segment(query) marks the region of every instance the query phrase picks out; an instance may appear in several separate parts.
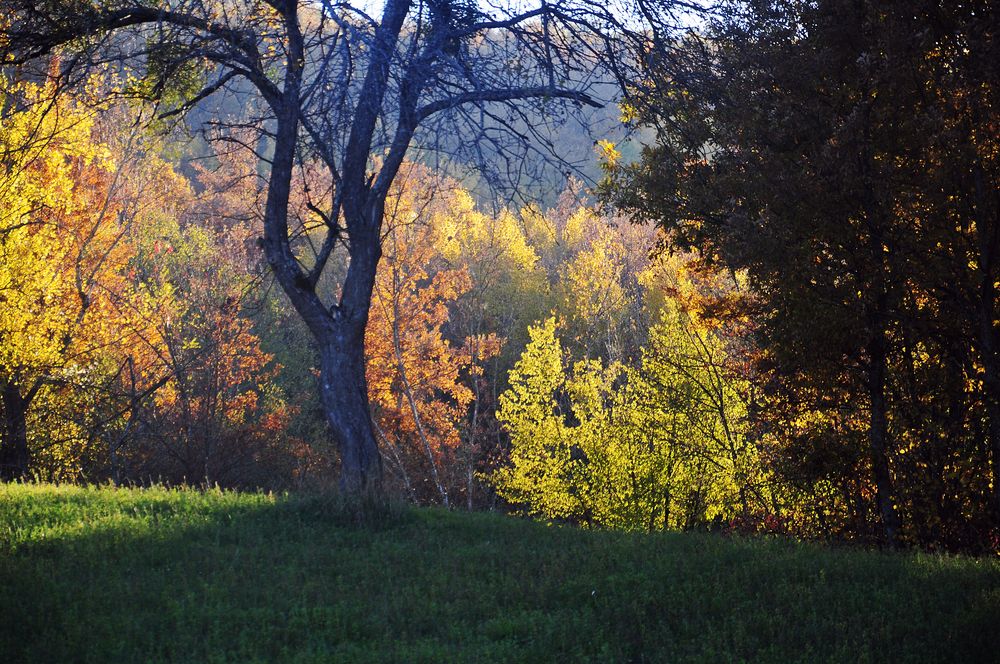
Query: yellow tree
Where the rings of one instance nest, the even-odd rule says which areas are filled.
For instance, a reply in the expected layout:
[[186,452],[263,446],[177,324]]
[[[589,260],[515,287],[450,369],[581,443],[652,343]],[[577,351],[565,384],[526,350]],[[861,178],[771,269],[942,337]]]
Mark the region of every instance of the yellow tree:
[[121,171],[107,146],[95,138],[95,128],[89,113],[66,97],[52,102],[50,86],[15,85],[2,105],[8,111],[0,124],[0,152],[4,161],[0,184],[0,332],[0,402],[3,412],[3,437],[0,443],[0,475],[5,478],[24,477],[32,468],[32,448],[41,453],[53,452],[61,438],[29,440],[29,421],[33,402],[46,400],[44,392],[56,390],[93,370],[103,349],[122,340],[115,324],[116,299],[125,287],[122,268],[129,255],[119,186]]
[[503,423],[511,437],[509,463],[497,470],[491,479],[500,496],[512,503],[525,507],[529,513],[549,518],[584,519],[587,507],[574,482],[574,471],[583,458],[578,454],[574,455],[572,433],[566,424],[565,407],[560,402],[567,382],[562,346],[556,334],[556,318],[550,317],[543,324],[529,328],[530,343],[510,374],[510,388],[501,395],[497,417]]
[[704,310],[723,304],[727,280],[715,275],[708,280],[694,277],[681,257],[662,257],[639,277],[650,293],[647,317],[656,321],[648,331],[648,340],[631,363],[590,359],[572,362],[557,332],[566,329],[553,318],[530,328],[531,341],[510,374],[510,388],[500,396],[498,418],[510,436],[509,460],[491,478],[500,496],[533,515],[585,524],[626,529],[683,528],[720,520],[761,516],[770,506],[768,487],[748,418],[752,386],[748,377],[740,373],[734,340],[729,339]]

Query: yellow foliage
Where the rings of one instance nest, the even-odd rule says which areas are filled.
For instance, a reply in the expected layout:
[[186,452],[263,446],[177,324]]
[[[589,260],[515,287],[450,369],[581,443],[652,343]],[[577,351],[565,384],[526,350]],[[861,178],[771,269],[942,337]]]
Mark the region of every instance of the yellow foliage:
[[510,374],[510,387],[501,397],[497,417],[511,437],[509,463],[490,477],[499,495],[533,515],[621,529],[681,528],[742,514],[767,493],[757,449],[748,439],[746,395],[747,383],[728,369],[724,343],[713,331],[698,327],[676,302],[664,308],[660,322],[653,327],[640,366],[631,367],[589,359],[567,366],[554,317],[530,329],[530,342]]
[[621,153],[613,142],[606,140],[600,140],[595,144],[601,161],[602,168],[609,170],[615,168],[621,158]]

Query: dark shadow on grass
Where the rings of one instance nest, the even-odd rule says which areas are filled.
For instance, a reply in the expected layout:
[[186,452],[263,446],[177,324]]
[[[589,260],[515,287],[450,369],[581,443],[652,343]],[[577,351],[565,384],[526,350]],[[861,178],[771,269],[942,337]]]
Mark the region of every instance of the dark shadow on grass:
[[315,494],[247,504],[153,500],[145,510],[124,504],[122,520],[109,519],[53,538],[39,538],[0,555],[0,651],[5,662],[290,661],[901,661],[993,661],[999,644],[1000,570],[995,562],[827,549],[817,546],[692,534],[635,535],[557,528],[484,514],[466,515],[392,505],[359,505]]
[[370,494],[364,494],[360,496],[348,496],[338,492],[296,494],[285,499],[276,504],[276,511],[280,514],[346,528],[358,528],[379,531],[414,523],[414,508],[395,498]]

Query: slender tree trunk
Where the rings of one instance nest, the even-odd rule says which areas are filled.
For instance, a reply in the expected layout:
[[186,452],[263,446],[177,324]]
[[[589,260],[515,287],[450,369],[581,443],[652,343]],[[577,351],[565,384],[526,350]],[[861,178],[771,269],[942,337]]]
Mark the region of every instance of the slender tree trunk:
[[995,521],[1000,524],[1000,362],[997,355],[998,347],[997,331],[993,322],[995,293],[991,279],[983,279],[980,296],[979,311],[979,335],[980,357],[983,368],[983,382],[987,421],[987,434],[991,459],[991,510]]
[[[466,505],[469,512],[473,511],[474,503],[473,493],[474,489],[474,477],[476,457],[476,440],[482,389],[480,381],[480,375],[476,375],[475,370],[479,363],[478,340],[471,345],[472,353],[470,359],[470,373],[472,373],[473,405],[469,423],[467,446],[467,486]],[[479,319],[472,334],[466,336],[477,338],[480,331]]]
[[373,429],[377,436],[377,438],[391,453],[396,466],[399,470],[400,476],[403,481],[406,494],[415,502],[417,498],[410,479],[404,464],[398,448],[379,426],[377,418],[373,416],[372,421]]
[[888,546],[898,546],[899,519],[895,509],[894,492],[888,460],[889,435],[888,430],[886,393],[888,346],[886,330],[890,307],[888,287],[892,282],[892,270],[886,236],[892,217],[879,202],[877,187],[883,180],[878,176],[871,135],[874,100],[863,105],[865,118],[858,168],[863,177],[862,204],[869,232],[868,247],[871,275],[868,295],[874,299],[868,303],[866,316],[870,334],[866,349],[868,356],[867,387],[870,404],[869,445],[876,489],[876,502],[882,521],[884,538]]
[[[1000,206],[994,205],[996,194],[986,183],[986,176],[978,158],[974,157],[977,161],[974,167],[972,180],[976,238],[978,256],[976,256],[979,272],[979,287],[977,309],[980,360],[983,368],[983,383],[987,420],[987,433],[991,463],[991,478],[992,488],[990,498],[992,515],[995,523],[1000,524],[1000,356],[1000,337],[995,322],[996,316],[997,290],[995,286],[997,253],[1000,242],[1000,223],[996,211]],[[975,148],[970,146],[972,153],[975,154]]]
[[0,391],[0,406],[3,412],[3,429],[0,441],[0,480],[7,481],[25,478],[28,474],[31,461],[27,438],[27,413],[30,401],[22,395],[19,386],[15,383],[5,383]]
[[402,383],[403,391],[412,415],[417,433],[420,439],[430,466],[433,480],[444,507],[450,507],[448,492],[441,480],[434,454],[424,427],[408,376],[402,353],[402,344],[399,326],[399,319],[401,314],[398,301],[398,283],[394,284],[396,292],[392,293],[393,303],[393,319],[392,323],[393,345],[394,354],[397,362],[397,370]]
[[467,511],[472,512],[474,507],[473,495],[474,485],[474,464],[472,456],[470,454],[467,467],[467,490],[466,503]]
[[870,402],[870,423],[869,440],[876,490],[877,505],[883,524],[885,540],[891,546],[896,546],[898,542],[899,519],[895,509],[893,485],[889,468],[887,450],[889,441],[885,393],[886,373],[886,344],[885,333],[880,328],[873,331],[868,350],[870,364],[868,370],[868,387]]

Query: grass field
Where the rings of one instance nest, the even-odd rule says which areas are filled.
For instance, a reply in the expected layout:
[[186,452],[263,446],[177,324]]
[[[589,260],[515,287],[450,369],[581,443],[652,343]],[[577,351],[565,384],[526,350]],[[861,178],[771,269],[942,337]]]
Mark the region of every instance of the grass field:
[[0,662],[210,662],[695,661],[821,662],[997,661],[1000,645],[1000,561],[917,554],[892,554],[695,534],[631,535],[551,527],[493,514],[466,514],[427,509],[400,509],[357,523],[330,502],[237,493],[0,485]]

